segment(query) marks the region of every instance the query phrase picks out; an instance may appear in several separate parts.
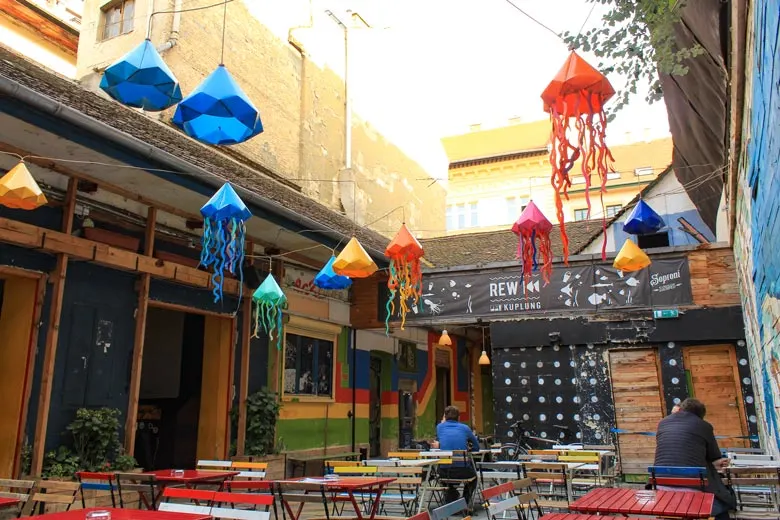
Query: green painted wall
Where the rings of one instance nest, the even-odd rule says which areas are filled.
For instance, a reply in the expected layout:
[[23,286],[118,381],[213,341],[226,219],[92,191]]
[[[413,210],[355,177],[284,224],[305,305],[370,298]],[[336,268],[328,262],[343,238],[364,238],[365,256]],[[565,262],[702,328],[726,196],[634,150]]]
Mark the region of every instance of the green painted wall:
[[[277,437],[287,451],[293,451],[320,448],[324,448],[326,437],[328,446],[351,446],[351,424],[348,418],[328,418],[327,423],[327,436],[325,431],[326,427],[326,419],[296,419],[280,421],[277,426]],[[358,418],[356,422],[356,444],[368,443],[368,419]]]
[[420,439],[433,439],[436,434],[436,426],[439,422],[435,416],[436,400],[436,389],[434,389],[426,409],[421,411],[418,407],[418,416],[416,426],[415,438]]

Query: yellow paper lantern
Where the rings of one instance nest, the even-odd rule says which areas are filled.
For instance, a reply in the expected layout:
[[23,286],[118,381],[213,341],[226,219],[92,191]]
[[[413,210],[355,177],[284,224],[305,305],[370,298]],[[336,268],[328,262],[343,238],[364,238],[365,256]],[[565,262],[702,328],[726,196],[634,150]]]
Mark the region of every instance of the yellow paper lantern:
[[368,277],[377,271],[378,267],[355,237],[352,237],[346,246],[337,257],[335,261],[332,265],[333,270],[336,274],[353,278],[363,278]]
[[13,209],[32,210],[46,204],[47,200],[43,193],[24,163],[20,162],[0,179],[0,204]]
[[631,272],[638,271],[650,265],[651,261],[647,254],[643,251],[631,240],[627,239],[615,259],[613,263],[614,268],[624,272]]

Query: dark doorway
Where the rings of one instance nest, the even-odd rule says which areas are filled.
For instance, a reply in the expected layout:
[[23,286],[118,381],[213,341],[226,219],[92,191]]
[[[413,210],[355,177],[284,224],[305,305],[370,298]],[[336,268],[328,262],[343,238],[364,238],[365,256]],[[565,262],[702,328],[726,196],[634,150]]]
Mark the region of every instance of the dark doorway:
[[436,367],[436,417],[437,423],[443,416],[445,408],[451,404],[451,398],[450,369],[448,368]]
[[382,363],[380,358],[372,356],[370,360],[369,388],[370,392],[369,413],[369,441],[370,457],[379,457],[381,450],[381,377]]
[[144,469],[193,468],[196,462],[196,458],[203,366],[205,316],[153,307],[149,307],[147,319],[138,411],[135,458]]
[[414,433],[416,414],[416,405],[414,396],[416,389],[416,382],[413,380],[399,380],[399,448],[404,449],[408,449],[412,447]]

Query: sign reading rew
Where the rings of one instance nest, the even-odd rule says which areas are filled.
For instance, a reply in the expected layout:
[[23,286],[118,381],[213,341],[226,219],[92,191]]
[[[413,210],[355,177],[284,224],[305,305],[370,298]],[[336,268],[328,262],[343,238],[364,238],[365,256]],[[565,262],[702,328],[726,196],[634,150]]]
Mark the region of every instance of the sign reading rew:
[[[624,273],[616,270],[610,265],[559,266],[554,268],[549,285],[544,285],[538,272],[524,280],[520,266],[503,270],[432,273],[423,277],[423,293],[417,306],[413,306],[407,320],[465,316],[472,317],[507,316],[530,313],[570,311],[581,313],[624,308],[670,308],[693,303],[687,258],[656,259],[648,268],[632,273]],[[380,319],[384,320],[384,306],[380,305]],[[387,297],[386,287],[380,301],[385,301]]]

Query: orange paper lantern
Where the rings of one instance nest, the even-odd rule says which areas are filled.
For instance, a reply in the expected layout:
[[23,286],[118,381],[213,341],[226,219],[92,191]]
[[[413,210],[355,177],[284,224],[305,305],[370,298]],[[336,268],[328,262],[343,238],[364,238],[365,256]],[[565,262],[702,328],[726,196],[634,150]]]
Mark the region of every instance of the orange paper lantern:
[[[562,241],[564,262],[568,262],[569,251],[564,219],[562,198],[568,199],[568,190],[572,183],[569,173],[577,160],[581,161],[581,170],[585,183],[584,191],[589,215],[591,206],[589,195],[592,173],[597,174],[602,194],[606,191],[606,184],[613,159],[605,140],[607,120],[603,105],[616,93],[607,78],[572,51],[561,69],[541,94],[545,111],[549,113],[552,124],[550,155],[550,164],[552,168],[552,184],[555,190],[555,200]],[[606,221],[604,215],[602,197],[602,220],[604,228],[604,240],[601,258],[606,259]]]
[[336,274],[353,278],[363,278],[368,277],[377,271],[378,267],[355,237],[352,237],[346,246],[337,257],[335,261],[332,265],[333,270]]
[[624,272],[631,272],[638,271],[650,265],[651,261],[647,254],[643,251],[631,240],[627,239],[615,259],[613,263],[614,268]]
[[32,210],[46,204],[47,200],[43,193],[24,163],[20,162],[0,179],[0,204],[13,209]]
[[390,260],[390,265],[387,285],[389,289],[389,294],[386,306],[386,332],[389,332],[389,321],[395,310],[395,298],[397,293],[400,298],[400,304],[401,330],[404,330],[406,314],[409,310],[409,302],[411,298],[416,306],[422,293],[422,269],[420,261],[424,253],[423,249],[419,242],[411,233],[404,223],[401,228],[385,250],[385,254]]

